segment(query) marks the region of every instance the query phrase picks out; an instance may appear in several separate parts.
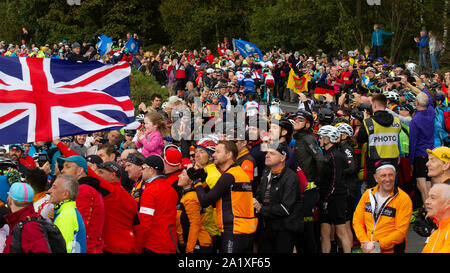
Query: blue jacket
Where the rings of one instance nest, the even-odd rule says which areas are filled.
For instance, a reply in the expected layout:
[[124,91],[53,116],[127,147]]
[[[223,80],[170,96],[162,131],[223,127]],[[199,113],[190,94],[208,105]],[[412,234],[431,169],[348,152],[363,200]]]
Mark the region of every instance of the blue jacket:
[[411,166],[414,162],[414,157],[428,156],[426,149],[434,149],[434,125],[435,113],[432,100],[430,95],[425,88],[421,90],[428,95],[429,99],[429,103],[426,110],[417,110],[410,124],[409,139],[409,159]]
[[239,81],[238,80],[239,85],[240,85],[245,87],[244,94],[251,93],[255,93],[255,85],[254,80],[250,77],[245,77],[245,78]]
[[418,43],[417,42],[417,46],[420,50],[421,49],[425,48],[428,44],[429,43],[429,39],[427,35],[423,35],[425,36],[421,36]]
[[438,147],[443,146],[443,139],[450,135],[448,133],[445,129],[444,116],[444,111],[450,111],[450,107],[448,105],[448,101],[446,97],[444,102],[442,106],[437,106],[435,110],[434,131],[434,147]]
[[384,35],[391,36],[394,34],[392,33],[386,32],[380,29],[376,29],[378,30],[374,30],[372,34],[371,45],[374,46],[381,46],[383,45],[383,41],[382,36]]

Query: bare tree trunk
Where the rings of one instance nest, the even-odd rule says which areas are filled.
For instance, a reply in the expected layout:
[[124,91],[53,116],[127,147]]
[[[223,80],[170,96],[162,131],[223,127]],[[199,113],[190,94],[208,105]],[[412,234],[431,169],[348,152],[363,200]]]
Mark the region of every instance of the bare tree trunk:
[[442,43],[443,47],[443,51],[445,51],[448,39],[448,17],[447,15],[450,2],[449,0],[445,0],[443,15],[443,38]]

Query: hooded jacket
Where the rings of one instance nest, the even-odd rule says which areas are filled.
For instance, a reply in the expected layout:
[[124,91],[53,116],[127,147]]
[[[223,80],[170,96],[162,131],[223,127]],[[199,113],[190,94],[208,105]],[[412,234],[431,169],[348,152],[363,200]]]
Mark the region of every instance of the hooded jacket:
[[[370,118],[372,119],[379,124],[384,127],[389,127],[393,124],[394,120],[394,116],[388,112],[381,110],[383,111],[378,111],[374,113],[374,115]],[[364,129],[365,126],[360,129],[356,139],[358,143],[364,143],[368,142],[369,138],[369,137],[365,128]]]
[[96,188],[99,187],[99,181],[92,177],[84,177],[79,180],[79,191],[76,200],[77,208],[82,216],[86,229],[87,253],[102,253],[104,243],[103,236],[103,232],[105,216],[105,211],[103,197],[101,193]]

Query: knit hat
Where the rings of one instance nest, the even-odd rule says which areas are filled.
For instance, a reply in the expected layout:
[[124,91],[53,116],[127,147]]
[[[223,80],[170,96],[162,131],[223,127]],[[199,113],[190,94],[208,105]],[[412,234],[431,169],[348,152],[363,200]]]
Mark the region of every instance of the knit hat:
[[32,188],[29,184],[25,183],[17,182],[18,183],[13,183],[11,186],[8,194],[11,198],[12,199],[16,201],[27,202],[33,202],[34,192]]
[[286,161],[288,160],[289,156],[289,151],[290,149],[287,143],[283,142],[284,143],[274,143],[269,145],[269,149],[271,149],[275,150],[281,154],[282,155],[286,157]]
[[182,160],[182,155],[177,146],[173,145],[168,145],[164,148],[163,155],[164,162],[170,166],[171,166],[175,167],[180,165]]

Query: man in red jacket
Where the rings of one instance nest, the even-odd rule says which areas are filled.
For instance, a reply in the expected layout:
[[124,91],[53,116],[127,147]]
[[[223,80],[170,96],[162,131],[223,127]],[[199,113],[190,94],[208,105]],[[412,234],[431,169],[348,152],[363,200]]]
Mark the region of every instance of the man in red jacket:
[[[11,186],[7,203],[12,212],[5,217],[10,229],[10,233],[5,242],[5,247],[3,253],[12,253],[12,245],[13,237],[12,232],[15,226],[29,217],[41,217],[34,211],[33,202],[34,192],[31,186],[25,183],[16,182]],[[47,242],[41,231],[40,223],[35,222],[30,222],[25,224],[22,230],[21,247],[24,253],[51,253]]]
[[175,253],[177,248],[176,234],[176,221],[178,197],[176,191],[165,180],[163,175],[164,167],[163,158],[153,155],[146,158],[142,167],[144,168],[143,176],[145,183],[145,187],[141,197],[139,213],[139,218],[142,224],[144,232],[143,241],[143,253]]
[[105,209],[106,213],[103,234],[105,241],[104,252],[123,253],[140,252],[141,246],[141,235],[136,201],[132,197],[121,185],[120,176],[121,178],[121,169],[117,162],[109,161],[103,163],[98,166],[98,176],[100,183],[100,187],[109,192],[104,197]]
[[29,169],[36,167],[36,163],[34,160],[28,153],[30,149],[31,145],[30,143],[26,143],[24,144],[23,145],[24,151],[19,161],[20,161],[21,164],[25,166]]

